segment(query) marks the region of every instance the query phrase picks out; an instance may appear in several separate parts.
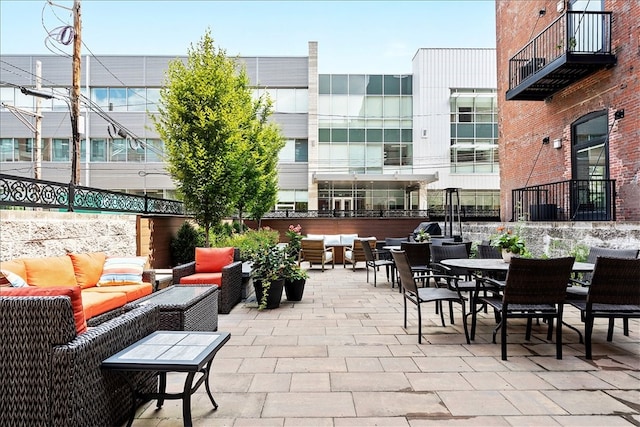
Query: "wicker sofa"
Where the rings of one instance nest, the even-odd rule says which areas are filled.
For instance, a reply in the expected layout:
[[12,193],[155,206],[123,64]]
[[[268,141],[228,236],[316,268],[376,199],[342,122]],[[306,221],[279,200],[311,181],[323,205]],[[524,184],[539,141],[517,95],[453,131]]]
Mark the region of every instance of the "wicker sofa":
[[[56,287],[81,287],[82,303],[86,320],[88,326],[95,326],[124,313],[124,305],[153,293],[156,273],[152,270],[142,270],[142,282],[137,284],[118,284],[109,281],[109,285],[99,284],[107,258],[106,254],[102,252],[71,254],[67,255],[37,258],[22,258],[0,262],[0,272],[10,272],[18,276],[31,287],[45,288]],[[128,257],[132,258],[140,258],[144,261],[141,257]]]
[[[233,307],[241,301],[242,295],[242,263],[240,259],[240,253],[239,248],[196,248],[196,261],[177,266],[173,268],[173,283],[184,285],[215,285],[219,287],[218,298],[218,313],[223,314],[229,314]],[[232,254],[223,262],[219,262],[207,260],[203,264],[198,256],[204,255],[208,256],[212,254],[214,256],[219,252],[224,252],[225,249],[231,250]],[[213,265],[213,269],[206,268]]]
[[[74,322],[74,311],[70,298],[64,296],[42,297],[0,296],[0,425],[5,426],[105,426],[122,425],[126,419],[132,405],[132,393],[123,376],[115,372],[102,370],[100,366],[103,360],[156,330],[159,324],[158,308],[154,306],[143,306],[120,315],[78,334]],[[151,373],[140,373],[127,376],[139,389],[150,392],[157,388],[157,377]]]

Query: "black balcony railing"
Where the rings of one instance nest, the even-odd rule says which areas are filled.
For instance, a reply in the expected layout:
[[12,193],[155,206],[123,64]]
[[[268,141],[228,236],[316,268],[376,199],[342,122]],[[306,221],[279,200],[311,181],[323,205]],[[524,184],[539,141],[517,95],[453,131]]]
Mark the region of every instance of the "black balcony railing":
[[0,206],[54,209],[61,209],[71,211],[88,211],[134,213],[154,215],[185,215],[183,203],[179,201],[129,194],[100,189],[56,182],[26,178],[10,175],[0,174]]
[[615,202],[615,180],[568,180],[559,182],[516,189],[512,190],[512,221],[615,221],[616,217]]
[[616,58],[611,51],[611,12],[570,11],[560,16],[518,52],[509,61],[509,89],[506,95],[507,100],[543,100],[580,79],[604,67],[615,64]]
[[[264,218],[419,218],[433,220],[433,221],[444,220],[445,216],[445,206],[431,208],[427,210],[386,210],[382,209],[372,210],[307,210],[303,211],[283,210],[273,211],[265,214]],[[499,209],[461,208],[460,215],[462,221],[499,221]]]

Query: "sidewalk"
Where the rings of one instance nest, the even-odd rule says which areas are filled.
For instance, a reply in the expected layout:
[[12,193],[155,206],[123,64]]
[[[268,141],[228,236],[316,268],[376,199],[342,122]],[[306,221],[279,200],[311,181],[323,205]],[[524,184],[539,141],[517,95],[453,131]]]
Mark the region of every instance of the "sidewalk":
[[[378,276],[378,287],[367,284],[364,267],[353,271],[337,265],[334,270],[310,270],[302,302],[292,303],[284,299],[279,309],[258,311],[255,302],[240,303],[230,314],[219,316],[219,330],[231,332],[231,339],[217,354],[212,367],[211,387],[219,408],[214,412],[202,386],[192,398],[193,426],[470,426],[604,426],[640,426],[640,320],[630,319],[630,337],[623,336],[621,320],[617,322],[613,342],[606,343],[606,320],[596,321],[593,342],[594,361],[586,361],[576,333],[563,328],[563,360],[555,359],[555,342],[546,343],[546,325],[534,326],[531,342],[524,341],[524,321],[510,320],[509,335],[508,361],[500,361],[500,344],[491,344],[491,335],[495,322],[492,314],[481,314],[476,340],[470,346],[465,343],[460,314],[456,312],[455,324],[442,327],[432,305],[423,305],[423,344],[417,344],[417,312],[413,304],[409,304],[409,328],[403,329],[403,298],[386,280],[383,270]],[[145,404],[138,412],[133,426],[182,426],[182,401],[167,401],[161,410],[155,410],[155,401]],[[567,306],[564,321],[583,331],[578,312]],[[170,389],[181,389],[183,376],[169,375]]]

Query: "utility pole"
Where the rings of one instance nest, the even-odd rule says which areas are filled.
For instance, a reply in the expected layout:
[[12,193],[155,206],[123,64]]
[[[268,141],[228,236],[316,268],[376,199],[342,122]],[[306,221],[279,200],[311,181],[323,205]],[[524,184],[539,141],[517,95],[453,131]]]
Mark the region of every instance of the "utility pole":
[[78,124],[80,115],[80,93],[81,59],[80,53],[81,49],[81,11],[80,0],[74,0],[73,10],[74,16],[74,35],[72,73],[71,110],[72,144],[71,175],[71,184],[75,186],[79,184],[80,172],[80,137]]
[[[42,98],[36,95],[35,99],[36,103],[35,110],[35,130],[34,153],[34,179],[41,179],[42,152],[41,147],[42,124],[41,105]],[[42,62],[38,60],[35,65],[36,65],[35,87],[38,92],[41,90]]]

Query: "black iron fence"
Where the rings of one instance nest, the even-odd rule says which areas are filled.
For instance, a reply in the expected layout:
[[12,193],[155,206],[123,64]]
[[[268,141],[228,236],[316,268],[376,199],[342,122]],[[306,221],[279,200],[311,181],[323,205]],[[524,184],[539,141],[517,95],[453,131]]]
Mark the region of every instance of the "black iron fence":
[[512,190],[512,220],[533,221],[616,221],[615,201],[616,195],[615,180],[568,180],[559,182],[516,189]]
[[72,211],[87,211],[133,213],[156,215],[185,215],[183,202],[178,201],[124,193],[57,182],[33,179],[4,174],[0,174],[0,206],[11,207],[58,209]]
[[[428,218],[431,220],[443,220],[445,217],[445,206],[421,210],[356,210],[308,210],[302,211],[284,210],[280,210],[267,213],[263,218],[372,218]],[[461,208],[460,215],[462,221],[500,221],[499,209],[489,209]]]

